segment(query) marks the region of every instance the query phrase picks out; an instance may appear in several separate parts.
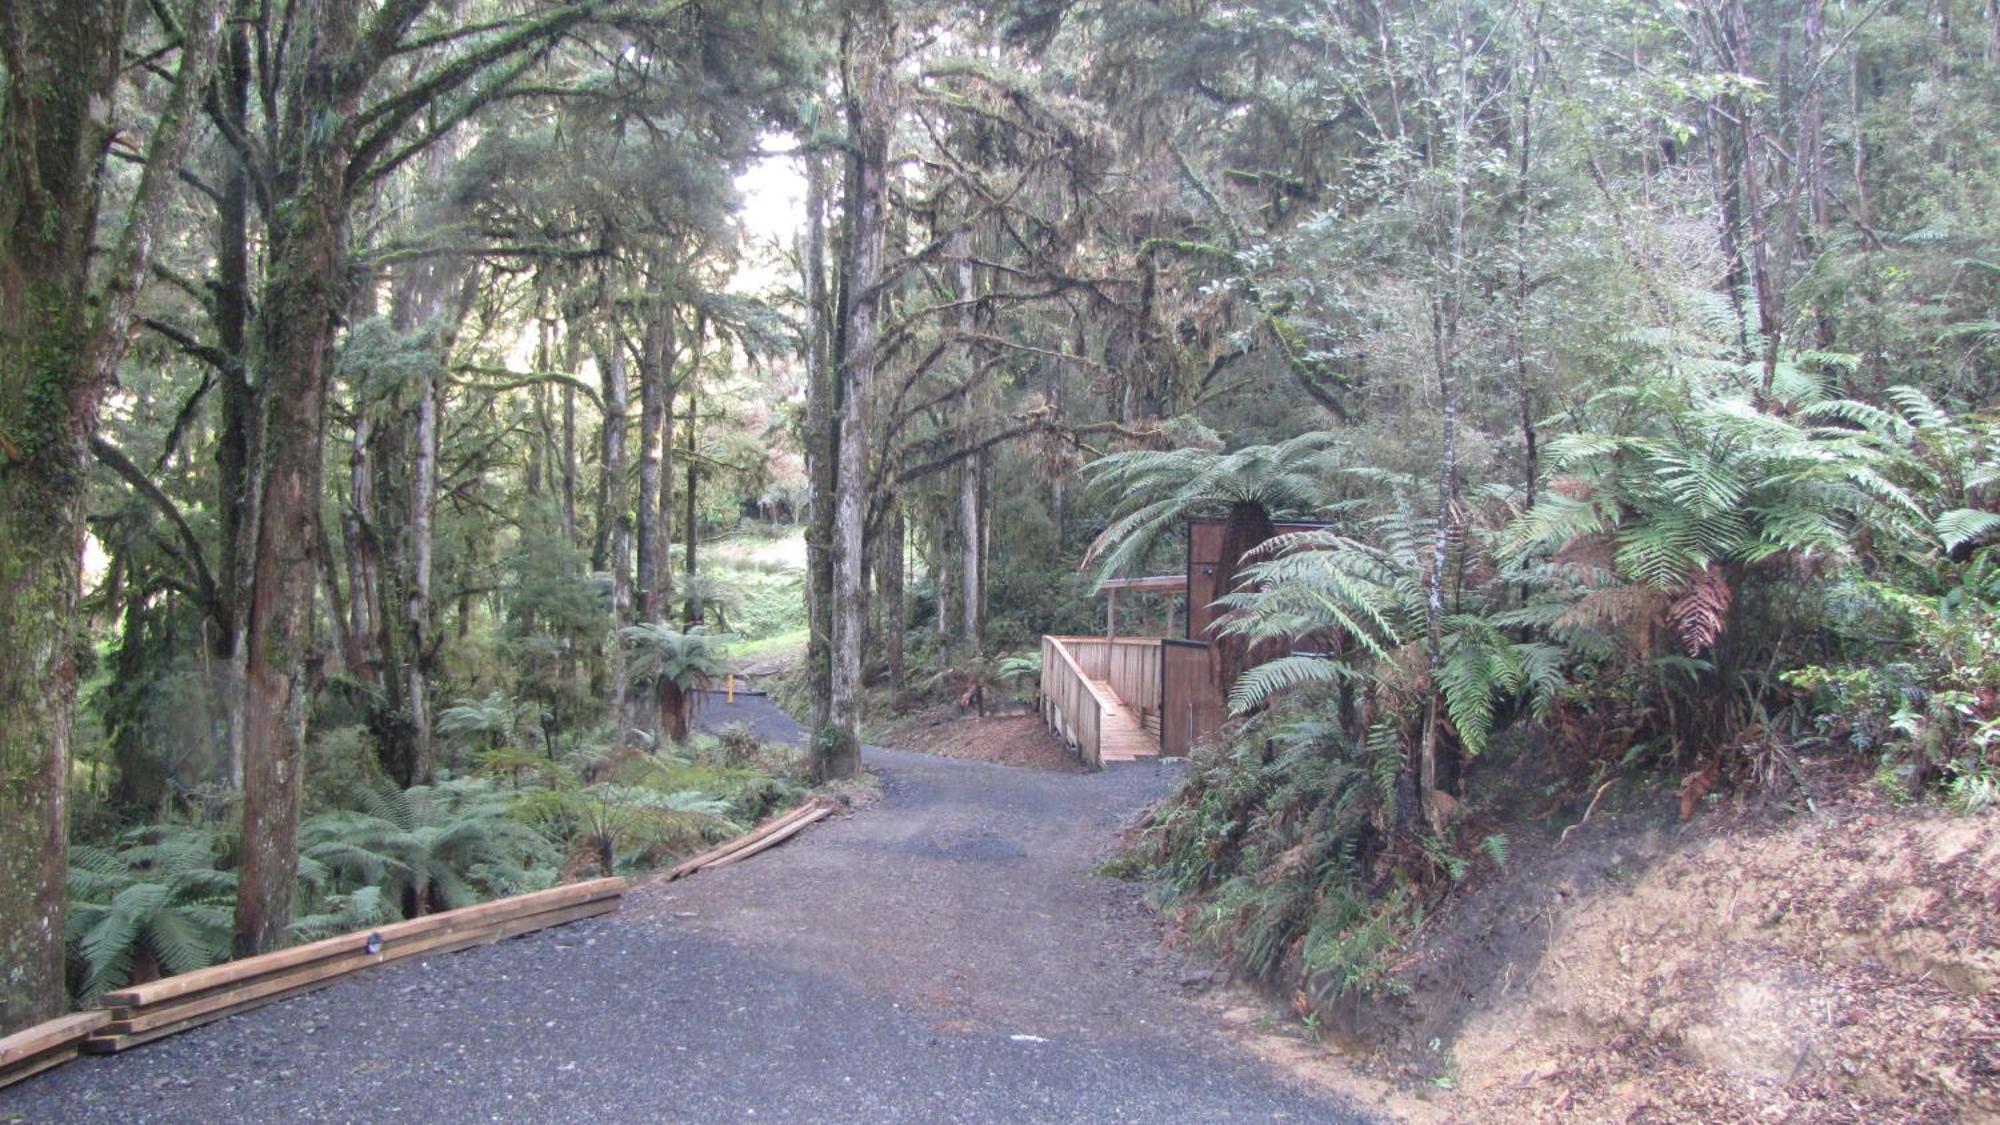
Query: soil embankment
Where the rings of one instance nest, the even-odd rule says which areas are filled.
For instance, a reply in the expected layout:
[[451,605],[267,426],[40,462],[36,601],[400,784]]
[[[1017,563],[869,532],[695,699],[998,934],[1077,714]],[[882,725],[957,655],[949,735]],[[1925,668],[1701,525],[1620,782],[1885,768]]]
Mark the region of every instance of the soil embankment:
[[1682,825],[1670,811],[1601,816],[1565,842],[1519,833],[1507,869],[1462,892],[1430,923],[1404,967],[1408,996],[1343,1012],[1340,1053],[1277,1052],[1350,1091],[1356,1062],[1397,1091],[1376,1103],[1399,1117],[1456,1121],[2000,1121],[2000,818],[1893,807],[1863,790],[1809,813],[1709,811]]

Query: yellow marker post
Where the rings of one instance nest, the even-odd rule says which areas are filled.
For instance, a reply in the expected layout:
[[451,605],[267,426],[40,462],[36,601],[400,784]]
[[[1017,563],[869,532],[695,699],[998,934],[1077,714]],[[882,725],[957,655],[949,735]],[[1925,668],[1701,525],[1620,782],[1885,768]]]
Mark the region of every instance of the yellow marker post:
[[729,705],[734,705],[735,687],[735,678],[733,673],[726,674],[726,698]]

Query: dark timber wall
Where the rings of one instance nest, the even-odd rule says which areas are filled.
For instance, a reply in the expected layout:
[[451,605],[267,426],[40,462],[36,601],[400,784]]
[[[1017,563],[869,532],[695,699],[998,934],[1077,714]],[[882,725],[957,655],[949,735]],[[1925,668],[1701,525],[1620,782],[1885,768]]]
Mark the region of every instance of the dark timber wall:
[[1223,718],[1223,702],[1215,686],[1209,663],[1209,645],[1196,641],[1168,639],[1162,642],[1160,651],[1162,699],[1160,722],[1161,752],[1170,756],[1185,756],[1202,736],[1219,728]]
[[[1205,736],[1219,728],[1225,717],[1225,700],[1210,669],[1209,631],[1220,611],[1212,604],[1217,595],[1215,573],[1228,521],[1217,518],[1198,518],[1188,520],[1187,580],[1188,592],[1185,639],[1164,641],[1161,651],[1161,706],[1160,733],[1162,754],[1183,756]],[[1320,529],[1326,524],[1298,522],[1274,523],[1274,532],[1284,534]]]

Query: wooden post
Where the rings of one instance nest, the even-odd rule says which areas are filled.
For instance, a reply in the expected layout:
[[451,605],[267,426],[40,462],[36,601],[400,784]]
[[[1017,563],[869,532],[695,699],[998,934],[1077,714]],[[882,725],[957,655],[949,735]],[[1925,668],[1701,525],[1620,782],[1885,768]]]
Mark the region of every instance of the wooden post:
[[1166,615],[1165,636],[1172,637],[1174,630],[1174,623],[1177,605],[1177,597],[1169,593],[1166,599]]
[[1107,591],[1107,639],[1116,637],[1116,610],[1117,590],[1113,588]]

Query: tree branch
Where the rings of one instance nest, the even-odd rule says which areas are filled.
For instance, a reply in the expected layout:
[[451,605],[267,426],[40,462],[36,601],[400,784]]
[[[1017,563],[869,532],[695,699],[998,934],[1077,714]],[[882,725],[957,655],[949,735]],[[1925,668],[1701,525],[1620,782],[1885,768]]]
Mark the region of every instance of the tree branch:
[[121,477],[154,507],[162,513],[174,527],[186,553],[186,563],[194,573],[204,611],[211,617],[217,616],[219,604],[215,582],[205,560],[200,541],[178,508],[139,467],[101,436],[93,435],[89,441],[90,450],[98,461]]

